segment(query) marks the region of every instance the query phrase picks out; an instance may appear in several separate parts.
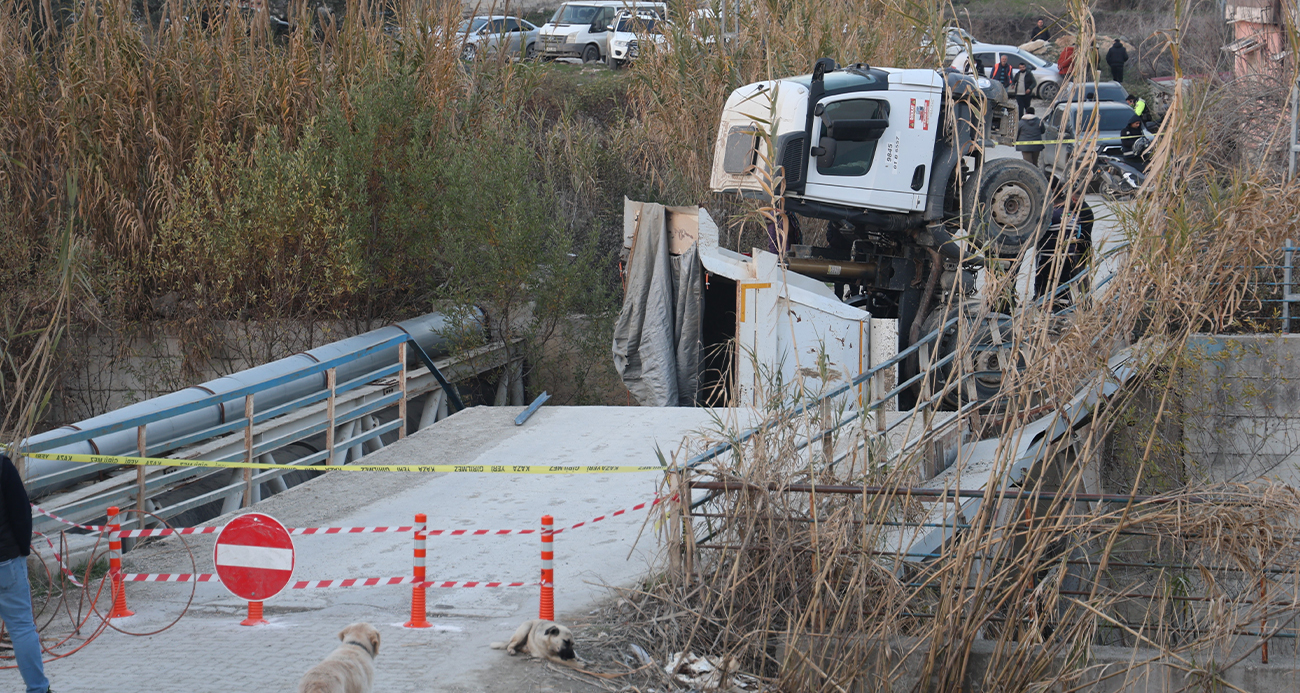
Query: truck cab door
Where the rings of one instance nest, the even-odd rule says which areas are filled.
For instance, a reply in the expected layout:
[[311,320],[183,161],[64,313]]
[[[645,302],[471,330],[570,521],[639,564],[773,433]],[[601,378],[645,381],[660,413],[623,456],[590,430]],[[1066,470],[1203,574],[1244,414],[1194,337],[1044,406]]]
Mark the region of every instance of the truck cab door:
[[923,208],[936,131],[939,126],[937,98],[914,98],[908,93],[877,91],[835,95],[821,100],[815,108],[805,198],[851,207],[903,212],[917,211]]

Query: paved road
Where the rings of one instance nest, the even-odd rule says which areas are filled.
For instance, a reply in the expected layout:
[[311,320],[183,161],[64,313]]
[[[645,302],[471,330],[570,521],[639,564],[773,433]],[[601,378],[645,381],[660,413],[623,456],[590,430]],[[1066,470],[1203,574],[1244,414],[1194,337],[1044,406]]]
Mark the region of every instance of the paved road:
[[[518,674],[545,670],[486,648],[489,641],[506,639],[518,623],[537,614],[537,589],[435,589],[429,591],[430,630],[401,629],[409,613],[409,586],[288,591],[266,603],[269,627],[240,627],[245,605],[217,584],[199,584],[190,612],[174,628],[147,638],[109,632],[72,657],[48,665],[56,691],[203,691],[293,690],[301,673],[334,649],[337,631],[352,621],[370,621],[383,636],[376,691],[466,691],[571,689],[568,679],[544,675],[524,686]],[[653,473],[567,476],[365,473],[338,472],[318,478],[256,506],[289,526],[382,526],[412,523],[415,512],[428,513],[430,528],[536,528],[542,513],[554,514],[558,528],[652,499],[661,476]],[[512,425],[519,408],[481,408],[464,411],[365,459],[373,464],[565,464],[654,465],[656,445],[671,455],[689,432],[710,428],[710,410],[622,407],[544,408],[522,428]],[[601,585],[629,585],[647,573],[658,544],[651,530],[634,546],[645,512],[559,534],[556,540],[556,613],[582,615],[607,593]],[[399,576],[411,573],[412,541],[408,534],[296,537],[295,579]],[[540,543],[535,535],[496,537],[429,537],[429,576],[447,580],[537,580]],[[125,629],[148,631],[162,627],[180,612],[190,593],[189,585],[128,584],[129,605],[138,615],[118,623]],[[190,558],[174,539],[127,554],[127,572],[192,572]],[[200,572],[211,572],[212,536],[191,538]],[[0,671],[0,689],[20,689],[16,671]]]

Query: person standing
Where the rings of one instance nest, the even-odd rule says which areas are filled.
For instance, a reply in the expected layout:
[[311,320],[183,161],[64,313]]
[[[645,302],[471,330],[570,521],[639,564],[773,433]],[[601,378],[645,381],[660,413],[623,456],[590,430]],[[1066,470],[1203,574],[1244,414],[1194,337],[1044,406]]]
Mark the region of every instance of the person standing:
[[1127,51],[1120,39],[1116,38],[1106,55],[1106,61],[1111,70],[1112,76],[1114,81],[1122,83],[1124,80],[1124,69],[1129,56]]
[[1043,19],[1040,18],[1037,22],[1036,27],[1031,32],[1030,37],[1030,41],[1050,41],[1050,32]]
[[1012,91],[1016,99],[1018,107],[1018,117],[1024,117],[1026,109],[1030,107],[1036,85],[1036,81],[1026,62],[1021,61],[1013,79],[1013,86]]
[[44,672],[40,638],[34,622],[26,557],[30,554],[32,527],[30,503],[19,472],[7,456],[0,454],[0,615],[9,633],[19,671],[25,683],[27,693],[50,693],[50,686]]
[[1034,107],[1028,106],[1018,122],[1018,128],[1016,140],[1016,149],[1021,152],[1024,160],[1037,167],[1040,153],[1045,148],[1041,142],[1044,135],[1045,129],[1041,119],[1036,116]]
[[1072,45],[1064,48],[1058,58],[1057,64],[1058,70],[1064,78],[1068,79],[1073,65],[1076,51],[1075,47]]
[[[1092,245],[1093,210],[1079,192],[1058,193],[1054,206],[1051,225],[1039,240],[1034,297],[1041,298],[1055,285],[1058,289],[1081,272],[1086,271],[1087,257]],[[1068,293],[1056,294],[1061,303],[1068,302]],[[1080,291],[1087,291],[1087,279],[1080,279]]]
[[1137,116],[1145,123],[1150,123],[1152,120],[1145,100],[1135,95],[1130,94],[1126,99],[1127,103],[1134,111]]
[[1126,153],[1132,153],[1135,143],[1140,139],[1146,136],[1144,125],[1141,117],[1135,114],[1130,119],[1124,128],[1120,132],[1120,137],[1122,149]]
[[1010,89],[1013,76],[1012,68],[1010,64],[1008,55],[1003,54],[989,77],[993,80],[1002,83],[1005,88]]

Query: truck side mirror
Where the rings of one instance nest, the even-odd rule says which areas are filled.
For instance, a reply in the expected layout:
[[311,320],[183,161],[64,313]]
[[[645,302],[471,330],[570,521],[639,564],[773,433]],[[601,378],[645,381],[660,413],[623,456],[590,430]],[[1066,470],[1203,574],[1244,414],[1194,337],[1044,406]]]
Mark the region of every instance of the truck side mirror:
[[607,26],[598,20],[593,22],[589,28],[589,33],[601,33],[607,30]]
[[828,123],[827,135],[835,140],[855,142],[873,142],[878,140],[888,127],[888,119],[841,119]]
[[837,143],[835,139],[829,136],[822,136],[819,141],[819,146],[810,148],[810,153],[816,157],[818,170],[823,170],[833,168],[837,150]]

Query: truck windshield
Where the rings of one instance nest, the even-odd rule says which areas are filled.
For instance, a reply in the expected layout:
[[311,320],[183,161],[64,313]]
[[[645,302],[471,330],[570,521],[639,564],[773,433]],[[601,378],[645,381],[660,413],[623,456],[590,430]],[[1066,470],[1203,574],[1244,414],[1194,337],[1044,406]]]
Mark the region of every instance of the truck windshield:
[[554,24],[558,25],[581,24],[590,24],[597,16],[602,8],[596,6],[584,5],[566,4],[560,6],[555,12],[550,21]]

